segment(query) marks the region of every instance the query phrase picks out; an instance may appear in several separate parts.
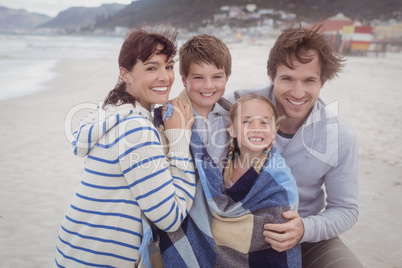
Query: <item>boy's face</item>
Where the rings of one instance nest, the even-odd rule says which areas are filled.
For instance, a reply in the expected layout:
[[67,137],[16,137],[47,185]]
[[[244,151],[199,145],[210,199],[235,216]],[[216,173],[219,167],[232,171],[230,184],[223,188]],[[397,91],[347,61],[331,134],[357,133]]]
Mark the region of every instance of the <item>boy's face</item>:
[[307,64],[303,64],[297,61],[293,61],[293,69],[291,69],[282,64],[278,66],[275,78],[270,77],[271,82],[274,86],[274,93],[277,107],[280,115],[286,115],[286,120],[290,119],[296,124],[301,124],[305,121],[317,100],[319,96],[320,91],[323,86],[320,79],[321,72],[320,63],[316,55],[313,60]]
[[187,90],[194,109],[201,115],[205,117],[211,112],[213,108],[215,103],[223,96],[228,78],[225,73],[225,70],[216,68],[213,64],[195,64],[190,64],[189,72],[187,77],[182,77],[183,85]]

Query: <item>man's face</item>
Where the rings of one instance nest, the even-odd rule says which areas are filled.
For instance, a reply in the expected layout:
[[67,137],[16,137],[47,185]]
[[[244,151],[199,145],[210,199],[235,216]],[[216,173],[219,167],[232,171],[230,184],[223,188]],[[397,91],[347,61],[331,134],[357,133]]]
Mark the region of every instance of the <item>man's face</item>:
[[317,100],[321,89],[323,85],[320,79],[321,72],[320,63],[316,55],[313,60],[307,64],[303,64],[295,60],[293,62],[294,69],[290,69],[284,65],[279,65],[277,68],[277,72],[275,78],[270,77],[272,83],[274,87],[274,93],[277,107],[281,116],[285,115],[288,122],[293,122],[300,127],[302,123],[306,120],[313,106]]

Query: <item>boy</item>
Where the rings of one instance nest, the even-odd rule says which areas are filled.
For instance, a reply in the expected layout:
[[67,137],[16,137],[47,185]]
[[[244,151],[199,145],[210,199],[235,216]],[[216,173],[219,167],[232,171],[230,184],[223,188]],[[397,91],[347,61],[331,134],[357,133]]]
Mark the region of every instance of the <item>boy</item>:
[[[226,129],[228,121],[227,117],[219,115],[217,111],[230,108],[226,102],[220,100],[225,91],[226,84],[231,74],[231,55],[227,46],[219,39],[212,35],[202,34],[192,38],[182,45],[179,51],[179,66],[184,89],[179,95],[177,99],[185,104],[191,104],[194,113],[193,136],[196,132],[201,141],[197,145],[192,142],[190,146],[200,146],[206,152],[204,156],[210,159],[221,171],[224,166],[223,160],[227,155],[229,136]],[[164,267],[195,267],[199,266],[212,267],[215,262],[214,241],[210,230],[212,218],[204,193],[202,183],[198,178],[196,186],[196,192],[193,205],[179,230],[169,234],[157,229],[153,230],[154,244],[150,243],[146,244],[146,249],[141,250],[145,266],[156,267],[162,266],[159,251],[162,255]]]
[[[278,251],[284,251],[301,243],[303,267],[334,267],[361,267],[360,262],[342,242],[338,236],[352,227],[358,219],[358,163],[357,138],[350,126],[328,110],[319,96],[320,91],[326,81],[333,79],[342,68],[343,58],[335,54],[328,45],[323,35],[318,33],[318,30],[290,29],[286,30],[279,36],[270,53],[267,66],[271,83],[260,88],[237,91],[235,95],[243,95],[250,92],[263,94],[272,100],[284,118],[281,122],[276,141],[277,149],[285,159],[297,182],[299,194],[299,212],[291,211],[282,214],[289,222],[281,224],[266,224],[264,234],[268,243]],[[235,97],[233,93],[226,96],[229,100],[234,101]]]
[[221,109],[224,104],[218,102],[224,94],[226,85],[231,73],[231,55],[227,46],[219,39],[212,35],[202,34],[192,38],[182,45],[179,52],[179,63],[180,73],[184,87],[178,98],[184,103],[192,105],[194,113],[194,128],[200,136],[209,155],[222,170],[223,166],[222,159],[226,158],[229,137],[226,130],[227,122],[227,118],[220,116],[217,111]]

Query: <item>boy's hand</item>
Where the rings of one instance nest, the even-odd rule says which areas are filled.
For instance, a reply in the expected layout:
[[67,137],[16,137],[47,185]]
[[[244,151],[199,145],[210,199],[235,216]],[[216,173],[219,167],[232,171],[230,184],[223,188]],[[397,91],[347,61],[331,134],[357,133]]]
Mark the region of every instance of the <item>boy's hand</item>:
[[[182,103],[181,101],[175,100],[170,100],[170,102],[173,107],[173,112],[170,118],[165,119],[164,122],[165,130],[170,129],[186,129],[191,130],[191,129],[193,122],[193,112],[191,106],[187,104]],[[162,116],[164,116],[166,112],[165,106],[162,110]]]
[[279,224],[265,224],[263,234],[265,237],[265,241],[270,244],[273,249],[279,252],[285,251],[292,248],[297,245],[303,236],[304,232],[304,226],[302,221],[297,211],[287,211],[282,214],[284,218],[289,219],[289,221],[285,223]]

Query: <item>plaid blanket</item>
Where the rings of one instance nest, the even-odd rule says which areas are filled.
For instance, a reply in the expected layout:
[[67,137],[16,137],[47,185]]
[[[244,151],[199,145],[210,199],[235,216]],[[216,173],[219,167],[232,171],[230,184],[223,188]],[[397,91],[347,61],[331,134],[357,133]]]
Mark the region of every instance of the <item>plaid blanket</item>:
[[241,178],[244,182],[225,191],[221,172],[208,154],[197,132],[193,131],[191,143],[191,148],[198,174],[195,200],[189,214],[177,232],[167,233],[152,227],[152,236],[148,236],[148,242],[145,236],[142,251],[145,267],[155,267],[153,259],[161,253],[164,267],[301,267],[301,251],[299,246],[281,253],[274,250],[265,242],[262,233],[264,223],[282,223],[286,221],[281,215],[283,211],[297,210],[298,198],[297,187],[290,170],[286,165],[284,160],[273,146],[268,159],[259,175],[252,168]]

